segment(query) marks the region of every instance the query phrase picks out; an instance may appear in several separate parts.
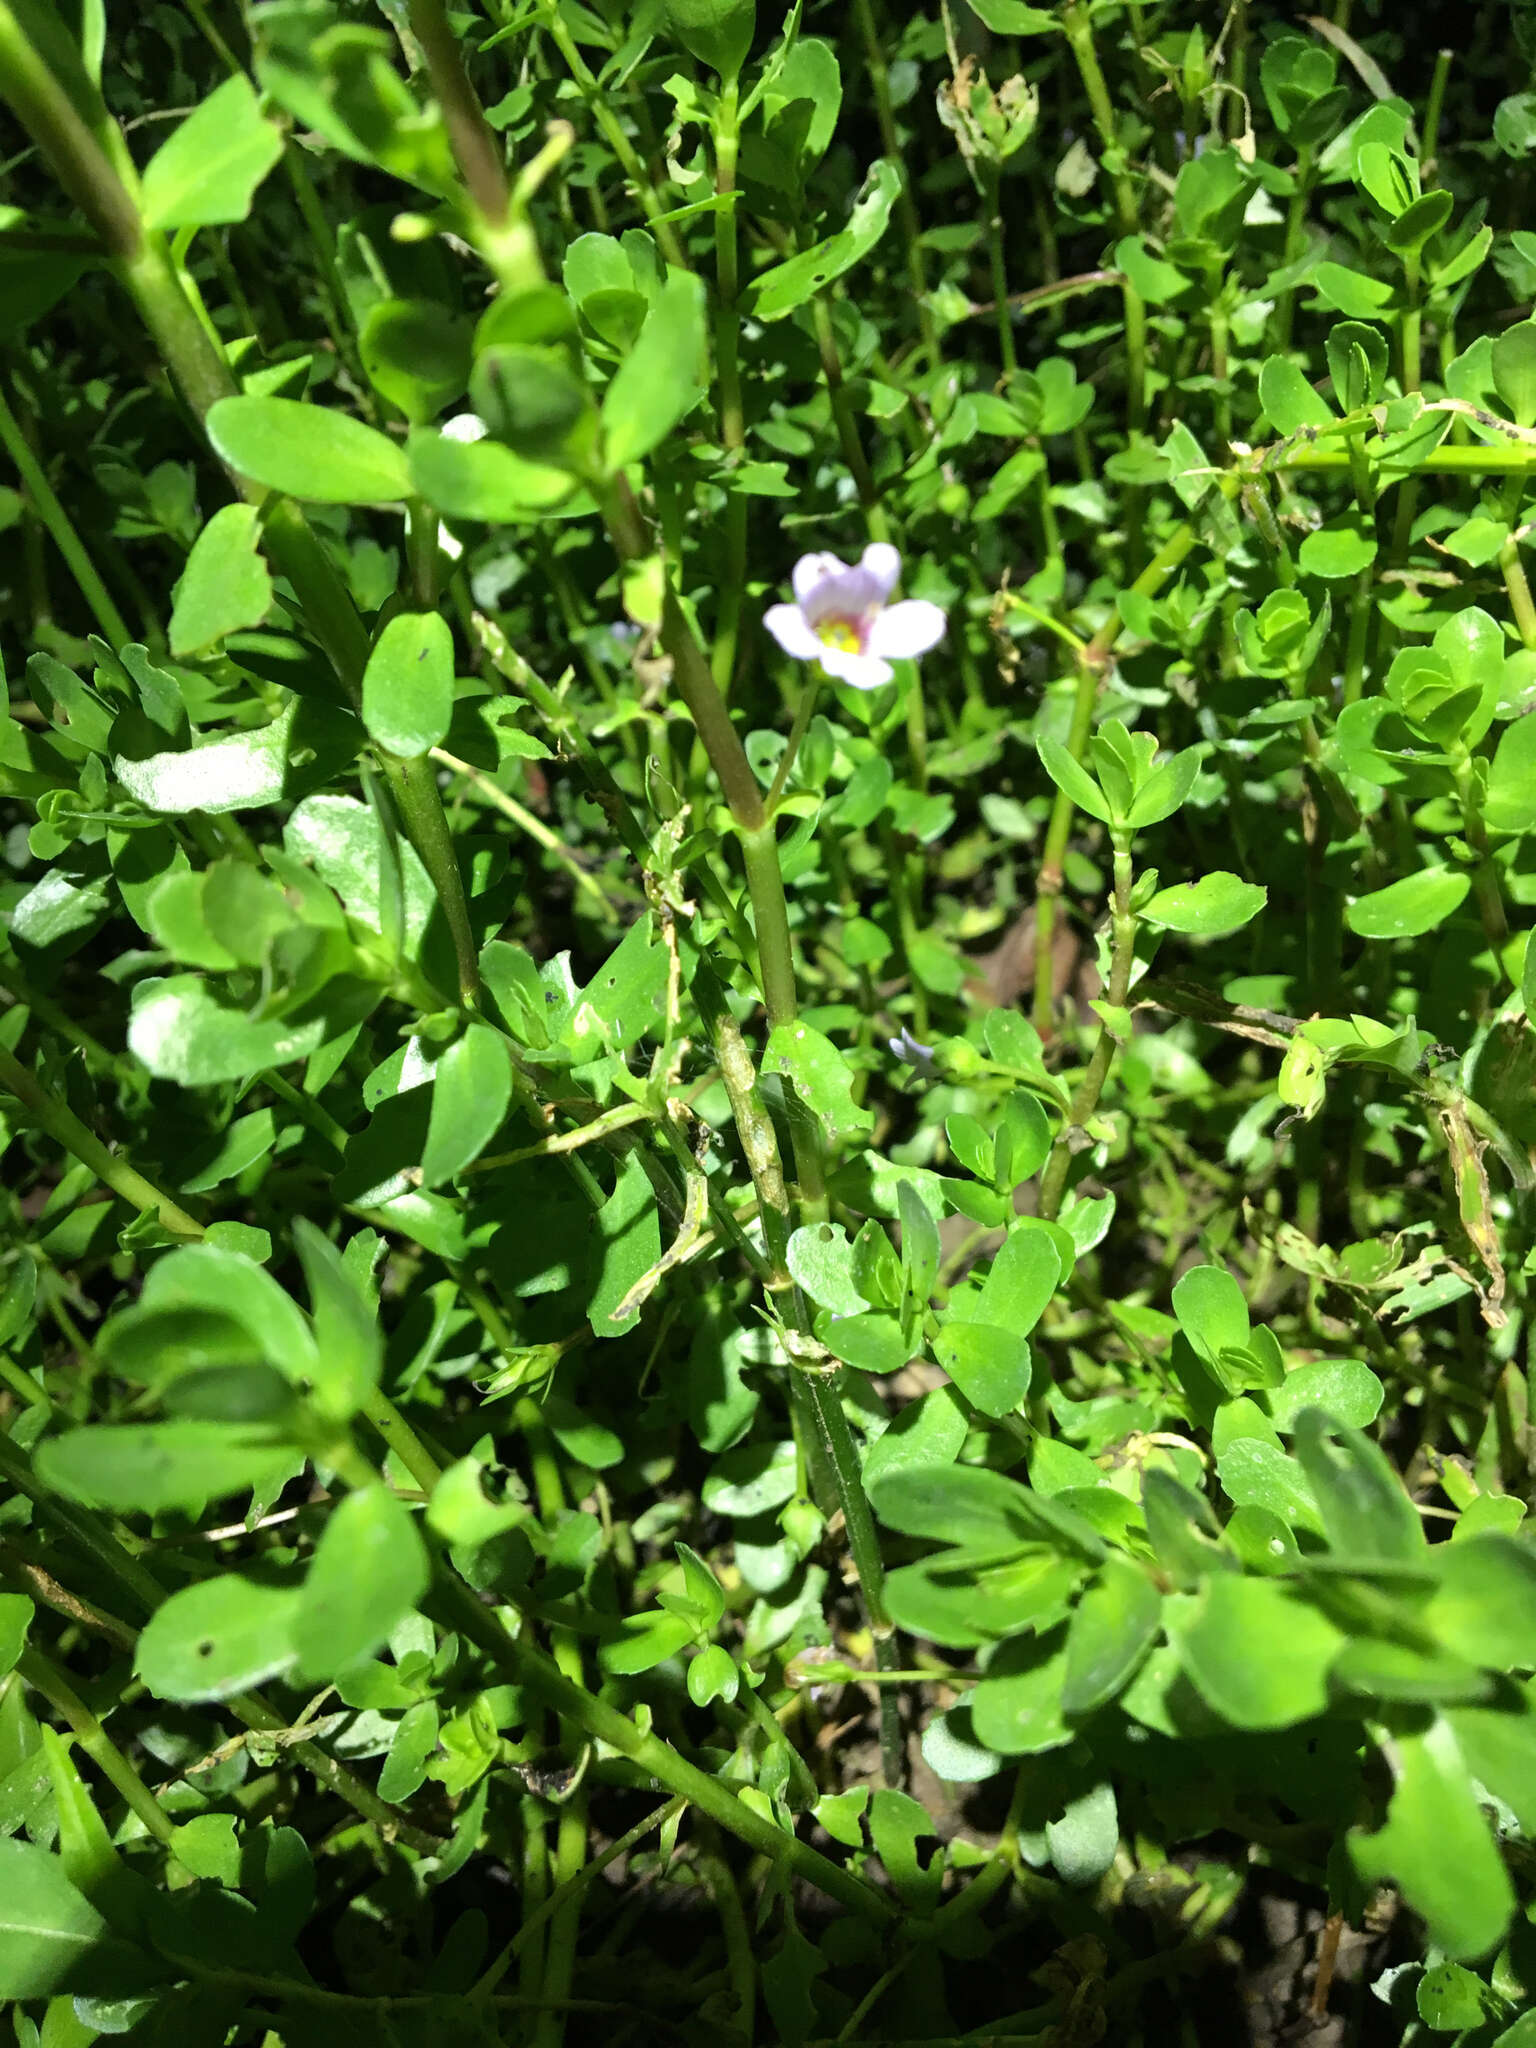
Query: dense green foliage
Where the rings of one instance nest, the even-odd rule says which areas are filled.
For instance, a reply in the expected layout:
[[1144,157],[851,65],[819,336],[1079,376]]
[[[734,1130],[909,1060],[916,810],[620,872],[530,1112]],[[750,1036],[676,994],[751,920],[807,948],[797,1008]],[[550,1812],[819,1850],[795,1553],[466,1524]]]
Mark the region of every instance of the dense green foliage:
[[1414,8],[1097,0],[798,3],[782,21],[747,0],[0,0],[6,204],[0,211],[0,631],[11,709],[0,729],[0,1982],[20,2048],[457,2042],[1232,2041],[1266,1901],[1299,1898],[1307,1937],[1280,2000],[1368,2040],[1536,2042],[1536,1559],[1528,1324],[1536,1262],[1536,634],[1525,495],[1536,457],[1535,15],[1497,3],[1459,10],[1454,55]]

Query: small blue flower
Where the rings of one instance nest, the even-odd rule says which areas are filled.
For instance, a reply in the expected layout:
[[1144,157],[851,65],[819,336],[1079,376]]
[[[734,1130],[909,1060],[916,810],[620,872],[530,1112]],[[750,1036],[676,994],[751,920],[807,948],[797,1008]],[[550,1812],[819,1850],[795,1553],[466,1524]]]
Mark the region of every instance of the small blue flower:
[[934,1048],[923,1044],[917,1040],[908,1027],[903,1026],[900,1034],[887,1041],[893,1057],[904,1062],[926,1078],[932,1079],[936,1072]]

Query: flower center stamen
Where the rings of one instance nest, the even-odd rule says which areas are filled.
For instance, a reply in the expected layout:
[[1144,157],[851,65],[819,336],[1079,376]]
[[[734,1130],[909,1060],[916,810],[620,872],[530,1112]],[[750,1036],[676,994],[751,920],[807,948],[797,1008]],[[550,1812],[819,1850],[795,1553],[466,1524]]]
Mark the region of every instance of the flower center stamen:
[[863,638],[858,622],[844,617],[828,617],[817,623],[815,630],[824,645],[842,652],[851,653],[861,653],[863,646]]

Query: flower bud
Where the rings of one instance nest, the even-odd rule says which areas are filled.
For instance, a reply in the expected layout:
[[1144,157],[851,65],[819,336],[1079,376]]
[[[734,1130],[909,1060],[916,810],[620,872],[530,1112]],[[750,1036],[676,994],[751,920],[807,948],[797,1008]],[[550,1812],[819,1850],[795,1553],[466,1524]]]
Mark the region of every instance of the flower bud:
[[983,1057],[964,1037],[953,1036],[940,1041],[934,1050],[935,1063],[946,1079],[963,1082],[975,1079],[980,1075],[985,1064]]

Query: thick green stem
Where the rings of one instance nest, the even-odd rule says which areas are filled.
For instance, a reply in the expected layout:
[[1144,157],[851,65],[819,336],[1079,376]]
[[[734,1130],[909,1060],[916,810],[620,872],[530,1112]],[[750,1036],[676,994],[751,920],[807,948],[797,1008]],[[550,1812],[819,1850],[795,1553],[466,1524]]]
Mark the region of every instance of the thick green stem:
[[0,0],[0,91],[43,152],[71,200],[88,219],[112,259],[130,259],[140,246],[142,231],[135,197],[123,175],[132,178],[131,159],[102,109],[102,126],[116,144],[116,164],[81,115],[11,6]]
[[203,1226],[123,1159],[111,1152],[62,1099],[50,1094],[12,1052],[0,1045],[0,1088],[16,1097],[40,1127],[93,1173],[97,1180],[141,1213],[154,1215],[166,1231],[177,1237],[201,1238]]
[[81,1749],[89,1756],[143,1824],[148,1833],[166,1847],[173,1846],[174,1824],[134,1767],[55,1664],[36,1647],[23,1650],[17,1667],[23,1680],[46,1698],[68,1725]]
[[487,121],[463,65],[459,47],[442,0],[409,0],[409,22],[421,48],[440,104],[453,151],[467,189],[479,213],[495,228],[505,221],[509,208],[509,189],[496,136]]
[[51,536],[102,632],[114,648],[120,648],[133,637],[100,576],[72,521],[58,498],[9,405],[0,394],[0,440],[14,465],[32,510]]

